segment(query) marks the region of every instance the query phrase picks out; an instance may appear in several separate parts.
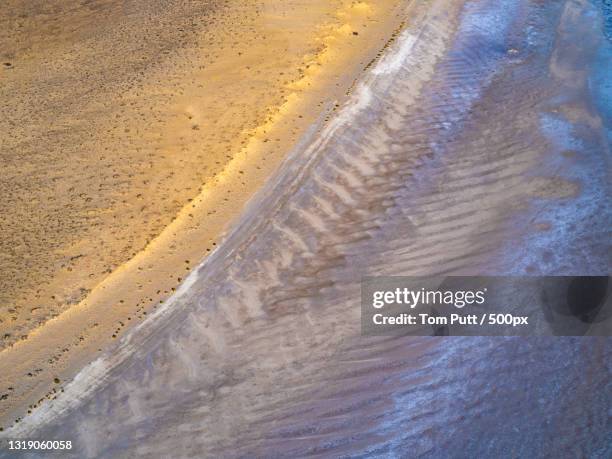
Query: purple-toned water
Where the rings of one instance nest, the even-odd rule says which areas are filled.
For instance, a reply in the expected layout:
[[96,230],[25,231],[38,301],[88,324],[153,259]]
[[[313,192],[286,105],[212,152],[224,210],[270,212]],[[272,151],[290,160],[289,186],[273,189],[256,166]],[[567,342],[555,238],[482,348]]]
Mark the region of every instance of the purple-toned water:
[[482,0],[476,1],[434,0],[415,9],[415,20],[356,89],[352,98],[331,122],[307,136],[249,207],[223,244],[190,278],[169,304],[122,340],[114,350],[83,370],[58,399],[44,406],[4,435],[10,437],[71,439],[76,444],[71,457],[612,457],[612,343],[609,338],[520,338],[360,337],[360,279],[367,275],[481,274],[608,274],[610,265],[610,104],[609,41],[605,39],[602,3],[593,1]]

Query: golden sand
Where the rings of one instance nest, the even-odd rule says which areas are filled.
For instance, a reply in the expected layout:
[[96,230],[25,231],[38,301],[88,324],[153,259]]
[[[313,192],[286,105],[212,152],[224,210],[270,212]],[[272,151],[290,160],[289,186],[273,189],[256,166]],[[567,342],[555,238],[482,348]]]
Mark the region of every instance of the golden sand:
[[16,406],[51,395],[55,377],[63,380],[130,325],[139,321],[173,292],[184,276],[212,250],[233,218],[284,157],[305,129],[342,99],[358,75],[381,50],[404,20],[406,1],[319,1],[267,0],[244,2],[183,2],[162,8],[157,2],[128,3],[106,0],[75,4],[57,0],[41,4],[14,0],[4,9],[0,21],[2,62],[0,93],[8,116],[0,118],[2,142],[0,289],[0,334],[3,350],[0,354],[0,395],[12,388],[0,405],[1,419],[17,413]]

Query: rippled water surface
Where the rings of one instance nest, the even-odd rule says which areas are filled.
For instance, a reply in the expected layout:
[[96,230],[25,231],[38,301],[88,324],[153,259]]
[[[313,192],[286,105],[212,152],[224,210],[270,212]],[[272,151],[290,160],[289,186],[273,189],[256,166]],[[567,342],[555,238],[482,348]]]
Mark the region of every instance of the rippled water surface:
[[604,32],[605,2],[575,1],[485,0],[481,1],[434,1],[416,9],[415,19],[330,122],[311,133],[287,159],[281,170],[253,202],[220,248],[190,278],[171,304],[129,335],[114,351],[84,370],[57,400],[36,412],[11,433],[46,438],[74,438],[76,457],[418,457],[611,457],[612,342],[606,338],[454,338],[362,337],[359,333],[360,278],[365,275],[484,274],[608,274],[610,263],[610,134],[612,130],[610,42]]

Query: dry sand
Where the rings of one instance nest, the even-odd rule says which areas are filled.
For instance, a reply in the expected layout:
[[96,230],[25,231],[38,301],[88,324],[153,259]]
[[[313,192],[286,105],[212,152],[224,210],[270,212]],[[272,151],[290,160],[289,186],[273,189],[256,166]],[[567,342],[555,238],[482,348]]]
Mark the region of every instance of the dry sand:
[[53,394],[54,387],[95,356],[107,343],[145,316],[173,292],[183,278],[213,248],[229,222],[282,159],[308,125],[332,112],[349,90],[357,75],[376,57],[403,24],[406,1],[307,1],[267,0],[243,2],[196,1],[190,2],[120,2],[116,1],[56,2],[10,1],[3,6],[0,22],[2,63],[0,93],[7,116],[0,118],[1,145],[0,318],[0,397],[0,417],[4,420],[25,414],[25,407]]

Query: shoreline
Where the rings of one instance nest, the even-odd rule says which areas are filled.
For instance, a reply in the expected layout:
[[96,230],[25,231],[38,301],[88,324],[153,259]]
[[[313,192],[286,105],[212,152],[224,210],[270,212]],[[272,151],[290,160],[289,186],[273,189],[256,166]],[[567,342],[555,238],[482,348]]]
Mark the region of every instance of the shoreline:
[[[85,299],[29,333],[27,339],[19,341],[0,352],[0,387],[12,387],[11,396],[0,405],[0,426],[7,427],[14,420],[20,419],[27,410],[34,411],[45,399],[52,398],[77,371],[154,310],[184,282],[180,272],[191,272],[194,265],[199,265],[208,248],[211,252],[245,204],[282,162],[284,155],[309,126],[333,112],[336,106],[321,107],[321,101],[342,101],[359,75],[367,66],[362,62],[371,62],[392,39],[384,30],[396,30],[402,25],[404,8],[399,1],[396,11],[362,37],[369,40],[369,48],[361,49],[358,55],[350,54],[337,35],[327,35],[323,53],[318,56],[318,64],[293,85],[294,90],[273,118],[253,132],[248,145],[228,163],[212,182],[207,183],[197,197],[181,210],[178,216],[142,251],[115,270],[92,290]],[[278,139],[275,151],[270,155],[268,144],[270,138]],[[215,212],[220,206],[233,211],[220,213]],[[31,356],[26,363],[22,355]],[[343,35],[347,31],[339,29],[338,34]],[[205,219],[206,227],[198,225]]]
[[[557,69],[575,70],[585,65],[582,56],[593,56],[588,39],[599,35],[597,14],[575,14],[589,7],[586,1],[552,5],[530,0],[489,0],[479,3],[437,0],[410,11],[417,25],[408,24],[386,54],[356,84],[351,96],[326,123],[323,114],[246,206],[215,252],[193,271],[172,298],[64,385],[64,392],[0,437],[72,439],[75,457],[174,457],[361,456],[370,454],[444,456],[451,447],[472,457],[502,456],[511,450],[528,457],[563,453],[569,446],[588,455],[603,451],[609,375],[604,363],[612,350],[605,338],[498,336],[364,336],[360,316],[363,276],[546,275],[583,275],[593,269],[606,273],[607,179],[601,167],[609,148],[600,138],[605,124],[591,104],[589,78],[565,80]],[[589,426],[558,442],[558,426],[572,424]],[[566,55],[564,45],[579,33],[582,47]],[[474,432],[492,441],[474,442]],[[505,425],[521,426],[498,435]],[[540,32],[534,36],[528,31],[527,22]]]

